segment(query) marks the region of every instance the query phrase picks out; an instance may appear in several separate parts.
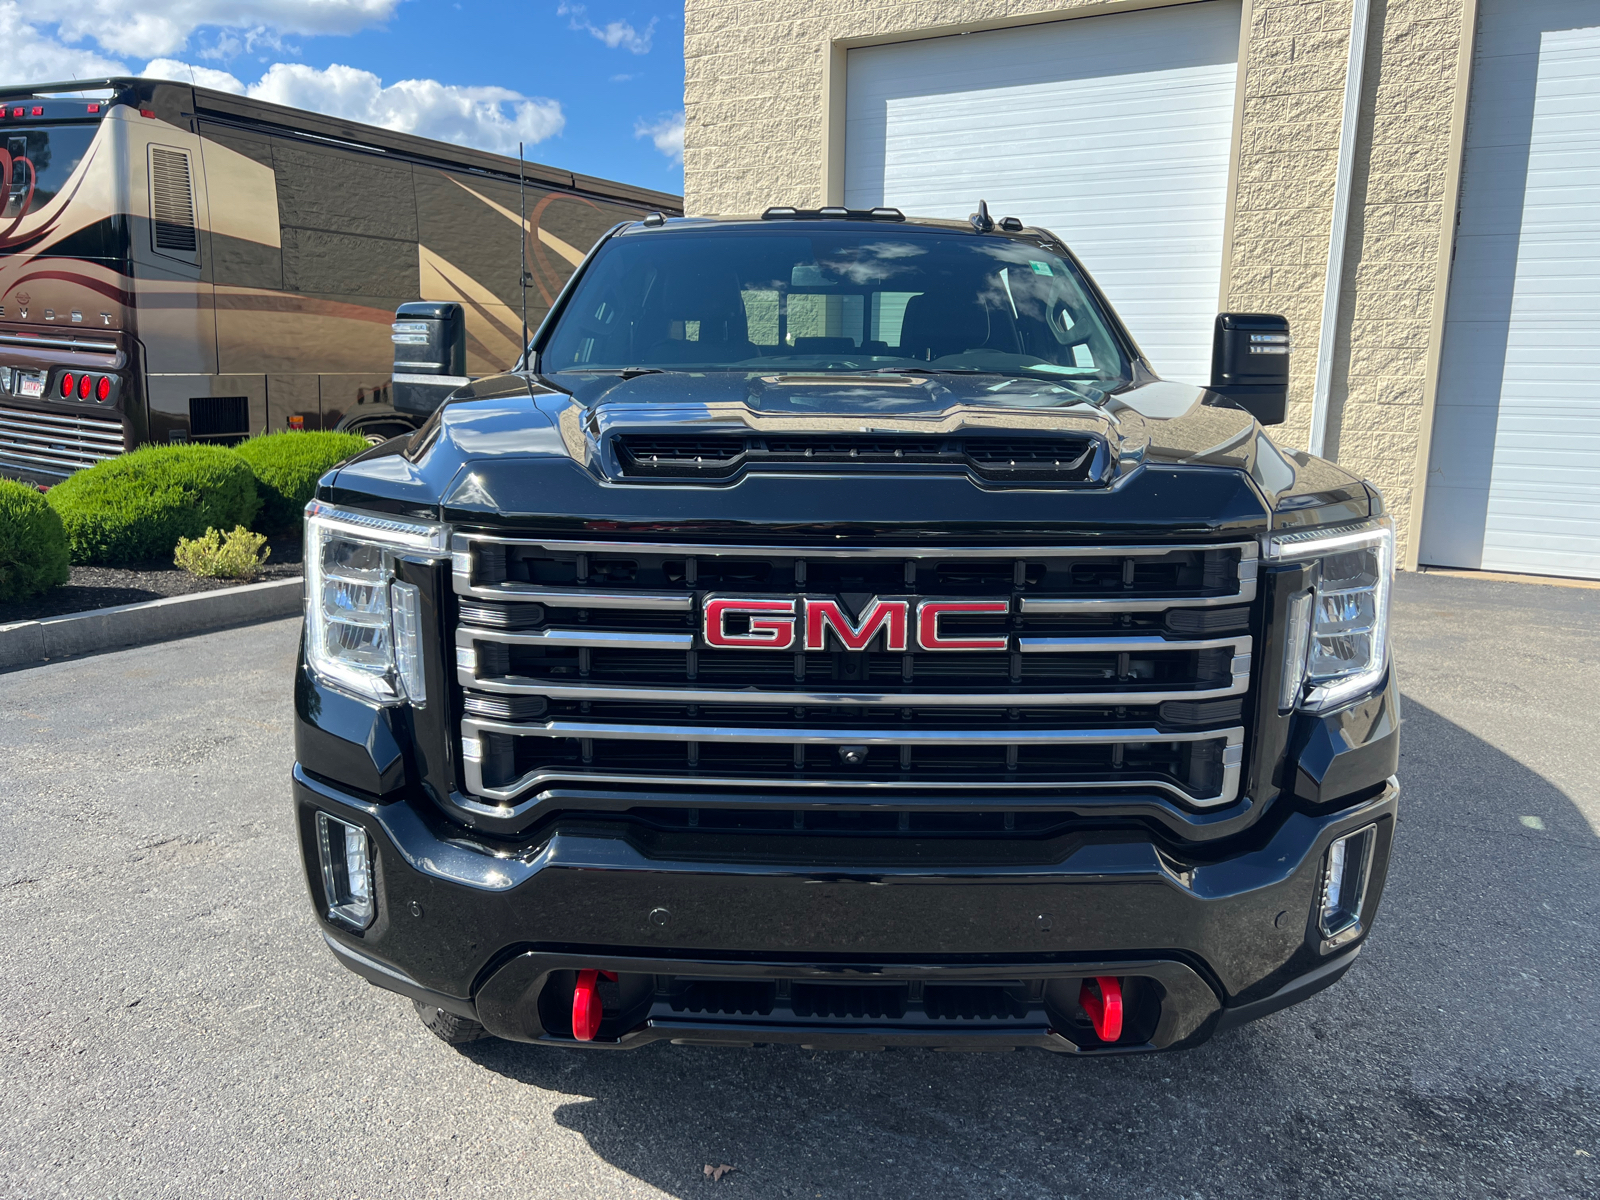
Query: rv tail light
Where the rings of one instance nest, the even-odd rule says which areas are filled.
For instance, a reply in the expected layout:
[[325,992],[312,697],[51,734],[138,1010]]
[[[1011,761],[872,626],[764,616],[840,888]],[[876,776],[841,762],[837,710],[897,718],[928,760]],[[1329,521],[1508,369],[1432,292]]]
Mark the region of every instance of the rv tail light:
[[1372,825],[1333,841],[1325,860],[1318,927],[1323,937],[1322,952],[1327,953],[1353,940],[1363,932],[1362,916],[1376,837],[1376,826]]
[[79,399],[88,399],[91,393],[93,381],[91,376],[85,374],[80,377],[78,392]]
[[111,389],[111,381],[109,377],[100,377],[96,386],[96,397],[100,402],[104,402],[108,400]]
[[62,398],[70,398],[73,394],[75,383],[75,377],[73,373],[67,372],[61,378],[60,386]]
[[361,828],[320,812],[317,816],[318,836],[327,918],[355,930],[363,930],[372,923],[375,913],[369,842],[366,832]]

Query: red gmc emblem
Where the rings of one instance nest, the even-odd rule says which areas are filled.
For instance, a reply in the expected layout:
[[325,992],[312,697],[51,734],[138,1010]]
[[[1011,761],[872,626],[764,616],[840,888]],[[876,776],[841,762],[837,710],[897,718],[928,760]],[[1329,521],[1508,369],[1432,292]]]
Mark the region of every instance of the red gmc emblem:
[[867,650],[876,641],[888,652],[907,652],[914,627],[916,648],[925,651],[1004,651],[1010,648],[1009,636],[968,637],[947,635],[941,631],[941,618],[956,615],[1008,615],[1010,600],[917,599],[873,597],[854,618],[836,599],[819,597],[762,598],[708,597],[703,606],[702,638],[708,647],[788,651]]

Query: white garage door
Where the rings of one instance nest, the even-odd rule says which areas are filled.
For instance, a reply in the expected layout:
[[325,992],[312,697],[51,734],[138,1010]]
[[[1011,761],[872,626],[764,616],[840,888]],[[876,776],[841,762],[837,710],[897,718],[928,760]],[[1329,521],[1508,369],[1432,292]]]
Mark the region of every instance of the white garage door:
[[1469,111],[1455,261],[1452,272],[1420,550],[1422,563],[1600,579],[1600,4],[1593,0],[1487,0],[1481,10]]
[[963,219],[985,198],[995,218],[1010,214],[1051,229],[1079,254],[1155,367],[1165,377],[1202,383],[1209,377],[1211,338],[1219,291],[1240,20],[1239,0],[1210,0],[1182,6],[851,50],[848,55],[845,202],[852,207],[893,205],[913,215]]

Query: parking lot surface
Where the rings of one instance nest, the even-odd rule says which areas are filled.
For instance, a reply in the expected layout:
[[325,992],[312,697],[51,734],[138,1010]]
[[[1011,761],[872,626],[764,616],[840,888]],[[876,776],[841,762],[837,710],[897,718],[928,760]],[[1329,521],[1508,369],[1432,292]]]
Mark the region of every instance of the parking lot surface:
[[[488,1041],[458,1053],[427,1034],[405,1000],[372,988],[336,964],[316,932],[298,867],[288,804],[295,621],[261,626],[0,675],[0,1195],[301,1197],[788,1196],[978,1197],[1593,1196],[1600,1193],[1600,936],[1600,591],[1410,574],[1399,580],[1394,622],[1405,709],[1402,814],[1384,907],[1363,957],[1343,982],[1303,1004],[1180,1055],[1082,1061],[1044,1054],[826,1053],[657,1046],[629,1054],[557,1051]],[[716,1183],[704,1177],[706,1163],[737,1168]]]

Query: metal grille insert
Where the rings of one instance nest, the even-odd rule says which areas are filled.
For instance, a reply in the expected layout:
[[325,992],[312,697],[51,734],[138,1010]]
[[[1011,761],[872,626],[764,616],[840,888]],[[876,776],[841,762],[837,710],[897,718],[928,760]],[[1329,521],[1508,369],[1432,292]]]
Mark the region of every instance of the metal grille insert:
[[[453,581],[461,615],[454,637],[466,791],[501,812],[529,808],[551,788],[582,786],[776,790],[826,799],[869,788],[949,797],[954,788],[1001,808],[1007,795],[1143,790],[1201,807],[1228,804],[1239,792],[1258,550],[1254,543],[1081,547],[889,547],[690,545],[525,539],[462,532],[453,544]],[[1007,612],[951,619],[950,633],[1003,641],[1007,649],[976,652],[889,651],[880,640],[865,650],[772,650],[707,646],[701,636],[701,605],[714,594],[833,597],[856,613],[870,596],[1004,599]]]

